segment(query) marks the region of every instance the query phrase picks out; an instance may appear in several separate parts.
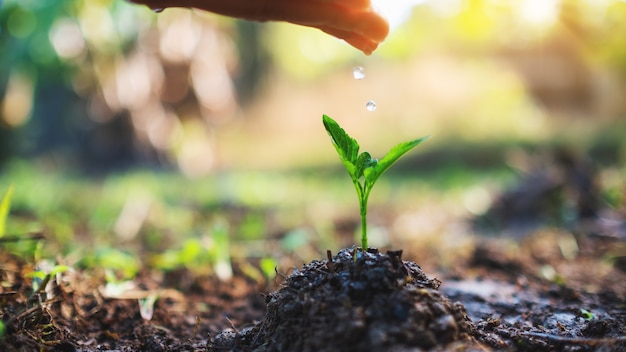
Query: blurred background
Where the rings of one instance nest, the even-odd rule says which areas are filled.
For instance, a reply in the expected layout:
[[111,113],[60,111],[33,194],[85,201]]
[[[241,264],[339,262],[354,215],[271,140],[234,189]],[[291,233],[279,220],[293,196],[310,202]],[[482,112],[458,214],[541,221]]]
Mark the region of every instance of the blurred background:
[[[203,258],[198,252],[216,247],[216,228],[228,228],[232,256],[279,258],[279,251],[310,259],[330,248],[355,244],[359,209],[352,187],[323,128],[321,114],[332,116],[367,150],[379,158],[394,144],[426,135],[432,136],[383,177],[372,194],[370,215],[372,246],[403,247],[414,256],[430,246],[463,249],[469,234],[509,231],[521,237],[536,229],[536,225],[578,226],[580,218],[610,219],[620,232],[625,205],[626,147],[626,1],[616,0],[495,0],[378,1],[377,5],[393,24],[389,37],[371,57],[316,30],[283,23],[255,23],[235,20],[190,9],[167,9],[160,13],[119,0],[3,0],[0,12],[0,197],[12,186],[12,210],[7,222],[7,235],[43,231],[48,239],[42,251],[108,260],[116,255],[169,268]],[[15,251],[34,250],[31,242],[12,244]],[[365,79],[355,80],[352,68],[363,66]],[[370,99],[378,104],[374,112],[364,107]],[[522,195],[534,194],[525,204],[517,204]],[[133,258],[133,249],[147,254]],[[528,213],[544,207],[541,215]]]

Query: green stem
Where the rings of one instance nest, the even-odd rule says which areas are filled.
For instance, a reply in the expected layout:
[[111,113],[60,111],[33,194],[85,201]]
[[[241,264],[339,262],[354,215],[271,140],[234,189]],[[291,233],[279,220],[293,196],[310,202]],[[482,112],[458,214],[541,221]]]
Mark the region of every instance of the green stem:
[[367,225],[367,219],[366,221],[367,213],[367,207],[366,200],[364,200],[366,201],[361,203],[360,211],[361,219],[361,242],[362,248],[363,250],[367,250],[368,246]]
[[367,224],[366,220],[367,210],[367,199],[368,193],[363,184],[357,179],[353,179],[353,183],[355,187],[359,202],[361,221],[361,243],[363,249],[367,249]]
[[367,214],[368,200],[371,189],[366,182],[363,186],[359,185],[360,190],[359,197],[360,204],[361,226],[361,244],[363,250],[368,250],[367,220]]

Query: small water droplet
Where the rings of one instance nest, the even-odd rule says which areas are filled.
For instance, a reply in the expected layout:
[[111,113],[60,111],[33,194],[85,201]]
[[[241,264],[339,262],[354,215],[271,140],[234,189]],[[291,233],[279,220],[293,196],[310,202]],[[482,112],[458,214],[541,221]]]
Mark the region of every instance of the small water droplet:
[[368,100],[366,104],[366,109],[369,111],[375,111],[377,107],[376,102],[372,100]]
[[361,80],[365,78],[365,74],[364,69],[362,66],[357,66],[353,68],[353,75],[354,79],[359,80]]
[[164,11],[164,8],[153,8],[152,11],[156,13],[160,13]]

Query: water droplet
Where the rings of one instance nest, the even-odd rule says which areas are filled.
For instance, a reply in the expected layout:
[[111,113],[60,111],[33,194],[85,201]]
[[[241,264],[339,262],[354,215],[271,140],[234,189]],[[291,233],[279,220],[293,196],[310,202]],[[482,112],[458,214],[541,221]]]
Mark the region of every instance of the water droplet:
[[364,69],[362,66],[357,66],[353,68],[353,75],[354,79],[359,80],[361,80],[365,78],[365,74]]
[[153,8],[152,11],[156,13],[160,13],[164,11],[164,8]]
[[368,100],[366,104],[366,109],[369,111],[375,111],[377,107],[376,102],[372,100]]

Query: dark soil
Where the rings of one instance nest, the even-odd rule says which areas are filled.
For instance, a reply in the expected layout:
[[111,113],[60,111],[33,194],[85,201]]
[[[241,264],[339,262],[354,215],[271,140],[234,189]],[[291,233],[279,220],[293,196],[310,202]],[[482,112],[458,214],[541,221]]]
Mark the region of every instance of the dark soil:
[[[608,265],[601,254],[624,245],[622,240],[589,238],[580,244],[584,248],[575,259],[566,260],[555,252],[556,235],[543,235],[527,239],[519,250],[512,252],[492,238],[478,243],[470,256],[454,265],[442,281],[427,276],[415,262],[401,260],[399,252],[341,250],[332,260],[318,260],[293,271],[273,292],[269,286],[235,267],[235,278],[226,282],[184,270],[163,275],[146,271],[135,279],[136,288],[117,298],[106,293],[103,275],[82,271],[68,271],[50,279],[46,287],[33,293],[32,278],[24,277],[33,265],[0,251],[0,306],[7,333],[0,342],[1,351],[391,351],[626,351],[626,276],[617,262]],[[151,317],[142,317],[137,300],[151,294],[159,294]],[[538,274],[545,265],[553,267],[566,276],[547,279]]]
[[579,271],[567,279],[557,277],[549,280],[534,274],[536,262],[529,260],[525,263],[502,254],[502,249],[486,241],[475,249],[470,268],[473,274],[467,272],[463,280],[449,280],[440,290],[452,300],[462,302],[476,328],[474,337],[484,345],[493,350],[518,351],[626,351],[626,285],[622,282],[626,277],[622,272],[614,268],[604,267],[608,272],[600,276],[598,262],[581,256],[577,262],[559,266],[563,271],[574,270]]
[[322,261],[315,261],[290,275],[279,289],[267,297],[267,312],[263,320],[252,327],[236,333],[229,331],[221,333],[211,343],[211,351],[229,350],[248,351],[372,351],[397,350],[410,347],[429,349],[448,346],[453,343],[466,343],[471,340],[474,327],[461,304],[453,304],[438,291],[440,281],[427,277],[417,264],[400,260],[401,252],[380,253],[376,250],[344,249],[331,259]]
[[[260,293],[267,290],[263,283],[246,276],[242,271],[235,268],[235,277],[226,283],[212,277],[196,275],[186,270],[168,273],[164,276],[159,273],[144,272],[135,279],[136,287],[115,298],[106,292],[104,274],[70,271],[51,279],[45,290],[33,291],[31,278],[24,277],[24,273],[32,270],[32,264],[0,251],[0,317],[6,326],[6,334],[0,342],[0,351],[205,351],[209,334],[235,325],[240,326],[262,317],[265,305]],[[152,294],[159,295],[151,317],[143,317],[137,301]],[[160,277],[161,281],[157,283],[154,277]]]

